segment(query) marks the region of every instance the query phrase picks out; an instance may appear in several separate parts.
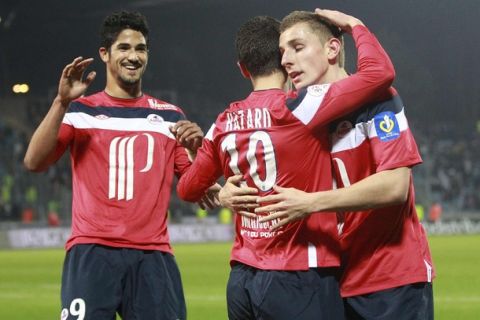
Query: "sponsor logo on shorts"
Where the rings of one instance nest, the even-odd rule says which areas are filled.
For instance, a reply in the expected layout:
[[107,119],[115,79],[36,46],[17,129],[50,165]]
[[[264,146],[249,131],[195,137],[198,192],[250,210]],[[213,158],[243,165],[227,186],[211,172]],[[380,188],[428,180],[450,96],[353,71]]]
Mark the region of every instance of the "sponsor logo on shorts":
[[61,312],[61,317],[60,319],[62,320],[66,320],[69,314],[68,310],[65,307]]

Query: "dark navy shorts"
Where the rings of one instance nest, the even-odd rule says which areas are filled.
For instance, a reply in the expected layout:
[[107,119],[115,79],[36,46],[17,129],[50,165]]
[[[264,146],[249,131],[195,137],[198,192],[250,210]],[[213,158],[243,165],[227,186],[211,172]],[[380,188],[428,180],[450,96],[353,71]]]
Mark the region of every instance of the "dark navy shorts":
[[344,301],[347,320],[367,319],[370,320],[388,320],[392,319],[399,320],[434,320],[433,296],[432,283],[416,283],[395,288],[380,291],[369,294],[345,298]]
[[91,244],[74,245],[67,253],[63,269],[61,294],[62,306],[61,320],[115,320],[117,312],[125,320],[133,319],[138,320],[169,320],[186,319],[186,309],[180,274],[174,257],[168,253],[157,251],[117,248]]
[[313,268],[307,271],[272,271],[262,270],[238,263],[231,270],[227,288],[227,297],[228,315],[230,320],[247,320],[251,319],[262,320],[321,320],[344,319],[344,313],[342,300],[340,296],[337,274],[338,268]]

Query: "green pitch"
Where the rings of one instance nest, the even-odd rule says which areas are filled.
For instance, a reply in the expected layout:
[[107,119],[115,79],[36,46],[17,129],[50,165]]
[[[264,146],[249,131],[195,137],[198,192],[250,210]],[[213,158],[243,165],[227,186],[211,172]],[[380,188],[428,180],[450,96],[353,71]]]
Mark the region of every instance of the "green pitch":
[[[40,320],[59,319],[59,304],[61,268],[64,254],[63,250],[5,250],[0,252],[0,319],[19,320]],[[475,236],[455,236],[431,237],[430,242],[438,277],[434,283],[436,319],[444,320],[457,319],[479,319],[480,310],[480,235]],[[188,311],[188,320],[221,320],[226,319],[225,287],[229,272],[228,261],[230,244],[215,244],[176,245],[175,249],[178,263],[182,273]]]

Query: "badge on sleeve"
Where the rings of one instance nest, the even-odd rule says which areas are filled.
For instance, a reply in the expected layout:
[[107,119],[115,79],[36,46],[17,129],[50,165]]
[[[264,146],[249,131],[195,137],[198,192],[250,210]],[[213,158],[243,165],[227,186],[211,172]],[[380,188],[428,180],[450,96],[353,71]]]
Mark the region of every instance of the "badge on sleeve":
[[378,136],[381,141],[388,141],[396,139],[400,136],[400,131],[398,123],[394,113],[390,111],[386,111],[375,115],[374,120],[376,131]]

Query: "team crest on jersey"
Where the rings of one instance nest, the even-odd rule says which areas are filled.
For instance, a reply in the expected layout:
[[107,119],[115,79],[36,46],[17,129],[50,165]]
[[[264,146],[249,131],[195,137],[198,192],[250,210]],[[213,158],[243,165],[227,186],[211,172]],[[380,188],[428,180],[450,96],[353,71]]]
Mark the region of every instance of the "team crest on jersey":
[[321,85],[314,85],[310,86],[307,88],[307,92],[309,95],[318,97],[324,95],[327,91],[330,85],[328,84],[323,84]]
[[340,139],[347,135],[351,130],[353,127],[352,123],[350,121],[344,120],[345,121],[341,121],[337,126],[335,132],[336,136]]
[[161,124],[165,121],[164,120],[161,116],[154,114],[150,114],[147,117],[147,119],[151,124],[156,125]]
[[109,117],[103,114],[98,114],[100,115],[96,115],[95,118],[100,120],[104,120],[109,119]]
[[394,113],[389,111],[377,114],[374,118],[375,127],[379,138],[382,141],[389,141],[398,138],[400,135],[400,131],[398,123]]

